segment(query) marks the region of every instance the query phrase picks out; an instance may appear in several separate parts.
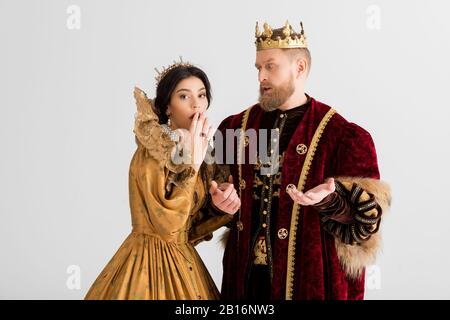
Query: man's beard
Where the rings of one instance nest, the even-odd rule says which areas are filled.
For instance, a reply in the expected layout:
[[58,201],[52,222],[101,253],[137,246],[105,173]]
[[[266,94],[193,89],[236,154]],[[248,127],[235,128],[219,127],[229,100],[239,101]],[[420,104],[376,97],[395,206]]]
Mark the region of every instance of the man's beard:
[[262,109],[267,112],[275,110],[288,100],[288,98],[291,97],[295,90],[294,81],[292,74],[290,79],[285,83],[277,87],[273,86],[270,84],[264,84],[271,88],[271,92],[264,94],[262,89],[260,86],[260,91],[259,102]]

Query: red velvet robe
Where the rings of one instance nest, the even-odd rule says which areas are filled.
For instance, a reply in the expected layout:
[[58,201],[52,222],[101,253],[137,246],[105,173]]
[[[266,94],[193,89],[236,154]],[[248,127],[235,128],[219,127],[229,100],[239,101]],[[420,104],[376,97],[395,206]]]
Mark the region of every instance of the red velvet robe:
[[[364,271],[360,278],[353,280],[346,275],[340,263],[336,250],[334,237],[322,229],[319,214],[314,208],[301,206],[297,229],[292,299],[364,299]],[[362,177],[379,179],[377,159],[374,143],[369,133],[357,125],[349,122],[336,112],[327,124],[317,147],[306,182],[304,192],[322,183],[329,177]],[[253,164],[248,164],[248,149],[245,162],[242,166],[242,175],[247,187],[242,190],[241,207],[241,220],[244,226],[238,238],[236,224],[232,223],[223,258],[223,278],[221,294],[223,299],[245,299],[246,271],[249,263],[252,263],[251,232],[251,219],[260,219],[256,216],[252,218],[252,189],[254,174]],[[297,145],[304,144],[309,147],[315,131],[324,116],[330,109],[330,107],[312,98],[311,104],[293,135],[285,154],[284,163],[282,167],[282,184],[280,189],[279,210],[270,214],[275,217],[275,235],[280,228],[290,229],[293,201],[286,192],[286,186],[291,183],[297,186],[306,154],[299,154],[296,150]],[[276,236],[273,245],[273,273],[271,299],[286,299],[287,255],[290,233],[285,240]],[[225,129],[240,129],[244,112],[229,117],[222,122],[219,128],[223,135],[226,144]],[[257,130],[264,112],[259,105],[254,105],[248,119],[247,129],[253,128]],[[238,165],[231,165],[230,169],[233,176],[236,189],[239,190]]]

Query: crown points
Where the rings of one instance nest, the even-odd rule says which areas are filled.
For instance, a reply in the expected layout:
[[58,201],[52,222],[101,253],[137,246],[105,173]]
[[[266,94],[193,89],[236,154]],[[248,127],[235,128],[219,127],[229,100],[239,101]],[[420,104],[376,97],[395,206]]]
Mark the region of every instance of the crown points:
[[270,38],[273,34],[273,32],[271,28],[266,21],[263,26],[264,28],[263,36],[267,37],[265,38]]
[[194,66],[192,64],[188,62],[184,62],[181,56],[179,57],[180,61],[178,62],[174,60],[172,65],[171,65],[167,67],[162,67],[162,71],[160,71],[156,68],[154,68],[157,74],[155,77],[156,82],[156,86],[158,86],[160,81],[166,76],[169,72],[177,67],[183,66],[184,67],[190,67]]
[[261,35],[261,33],[259,27],[258,22],[256,22],[255,33],[255,37],[260,37]]
[[285,27],[283,29],[283,33],[287,39],[287,37],[290,37],[292,29],[291,31],[291,27],[288,21],[286,19]]

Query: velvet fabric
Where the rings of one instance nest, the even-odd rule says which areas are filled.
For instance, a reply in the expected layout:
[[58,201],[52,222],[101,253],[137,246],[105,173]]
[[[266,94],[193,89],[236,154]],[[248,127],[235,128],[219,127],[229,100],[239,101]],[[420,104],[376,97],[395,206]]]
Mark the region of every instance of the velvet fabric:
[[[364,299],[364,272],[360,278],[352,280],[344,272],[337,255],[334,237],[321,228],[319,211],[311,207],[301,205],[297,230],[294,276],[293,299]],[[324,182],[326,178],[343,176],[380,179],[374,143],[369,133],[356,124],[349,122],[336,112],[325,128],[318,144],[306,182],[304,192]],[[273,246],[274,269],[270,295],[271,299],[280,300],[285,299],[286,287],[288,245],[290,234],[284,240],[277,237],[277,231],[281,228],[290,229],[293,201],[286,192],[286,186],[291,183],[297,186],[306,155],[296,152],[297,145],[304,144],[309,148],[316,129],[330,107],[312,98],[311,104],[296,129],[286,151],[282,173],[282,181],[278,212],[271,212],[272,229],[275,234]],[[256,216],[252,218],[252,190],[254,169],[252,164],[248,162],[250,148],[246,147],[246,162],[242,166],[242,175],[247,187],[242,190],[241,205],[241,220],[243,224],[243,231],[238,231],[235,223],[230,223],[230,234],[227,240],[223,260],[223,277],[221,295],[223,299],[246,299],[248,290],[247,268],[252,256],[251,239],[251,219],[260,219]],[[241,127],[243,112],[225,119],[218,128],[224,135],[224,146],[227,145],[226,129],[236,129]],[[259,123],[264,112],[259,105],[254,105],[248,119],[247,128],[259,129]],[[229,166],[237,191],[239,187],[238,166],[234,155],[235,162]],[[224,152],[233,152],[236,156],[237,139],[235,139],[234,148]]]

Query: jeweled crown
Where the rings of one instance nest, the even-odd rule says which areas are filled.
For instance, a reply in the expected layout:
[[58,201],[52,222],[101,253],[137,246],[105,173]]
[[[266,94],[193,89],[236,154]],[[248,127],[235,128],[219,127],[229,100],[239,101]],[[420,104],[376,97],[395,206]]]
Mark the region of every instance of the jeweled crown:
[[300,24],[301,29],[300,33],[295,32],[287,20],[284,27],[276,29],[272,29],[267,22],[264,23],[263,28],[264,30],[261,32],[259,28],[258,22],[256,22],[255,35],[256,40],[255,43],[257,51],[267,49],[271,49],[278,48],[282,49],[297,48],[307,48],[307,44],[306,39],[304,32],[303,24],[301,21]]

